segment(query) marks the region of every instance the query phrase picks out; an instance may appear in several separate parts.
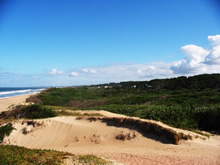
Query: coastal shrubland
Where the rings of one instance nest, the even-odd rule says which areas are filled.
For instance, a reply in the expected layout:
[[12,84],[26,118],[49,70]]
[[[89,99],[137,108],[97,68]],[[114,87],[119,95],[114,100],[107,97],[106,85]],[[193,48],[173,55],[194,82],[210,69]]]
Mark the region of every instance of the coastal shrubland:
[[116,113],[132,116],[140,117],[146,119],[151,119],[161,121],[172,126],[192,130],[199,129],[216,133],[220,133],[220,74],[214,74],[210,75],[200,75],[187,78],[188,77],[183,77],[168,79],[157,79],[149,81],[138,81],[104,84],[80,87],[51,88],[27,100],[30,101],[38,100],[43,105],[58,109],[63,107],[74,110],[74,109],[97,110],[105,110]]

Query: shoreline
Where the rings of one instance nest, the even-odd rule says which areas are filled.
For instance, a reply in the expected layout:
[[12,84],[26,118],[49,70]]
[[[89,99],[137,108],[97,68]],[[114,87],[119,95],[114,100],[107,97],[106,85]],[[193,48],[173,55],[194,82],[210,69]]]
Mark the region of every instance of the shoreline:
[[31,93],[29,94],[22,94],[13,96],[1,97],[0,96],[0,100],[3,100],[12,98],[21,96],[28,95],[30,96],[31,95],[36,93]]
[[30,95],[40,93],[42,91],[48,89],[46,88],[19,88],[21,89],[17,88],[4,88],[0,87],[0,100],[2,99],[11,98],[17,96],[26,95]]
[[17,104],[26,102],[26,99],[32,95],[34,94],[25,94],[23,95],[14,96],[5,98],[0,98],[0,112],[7,111],[9,106],[13,104]]

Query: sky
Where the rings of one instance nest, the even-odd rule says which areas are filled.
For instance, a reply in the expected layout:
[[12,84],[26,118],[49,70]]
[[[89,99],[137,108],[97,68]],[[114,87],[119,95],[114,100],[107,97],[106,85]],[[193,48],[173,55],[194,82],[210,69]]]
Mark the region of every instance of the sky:
[[0,87],[9,87],[46,86],[64,86],[97,84],[101,83],[142,80],[148,80],[156,78],[166,78],[182,76],[188,76],[206,73],[220,73],[220,0],[214,0],[110,0],[0,0]]

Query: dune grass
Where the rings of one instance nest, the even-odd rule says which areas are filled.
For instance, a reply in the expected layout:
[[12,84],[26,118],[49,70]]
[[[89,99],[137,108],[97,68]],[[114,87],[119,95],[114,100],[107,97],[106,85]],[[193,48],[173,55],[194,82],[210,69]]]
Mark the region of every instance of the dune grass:
[[59,164],[63,163],[63,158],[69,155],[68,153],[60,152],[49,150],[29,149],[22,147],[7,145],[0,145],[0,164],[4,165],[6,164],[25,165],[29,165],[34,164],[32,165],[50,164],[52,165]]
[[95,164],[102,165],[106,165],[111,164],[111,162],[95,156],[93,155],[75,155],[65,152],[59,152],[54,150],[28,149],[23,147],[8,145],[0,145],[0,165],[12,164],[15,165],[40,165],[44,164],[51,165],[57,165],[64,164],[64,159],[68,159],[74,164],[97,165]]
[[112,164],[111,162],[102,158],[96,157],[98,156],[90,155],[82,155],[78,156],[78,161],[79,163],[87,165],[87,164],[90,165],[108,165]]
[[84,117],[90,116],[99,117],[104,116],[99,113],[83,113],[77,112],[66,110],[55,110],[57,116],[71,116],[82,117],[86,116]]

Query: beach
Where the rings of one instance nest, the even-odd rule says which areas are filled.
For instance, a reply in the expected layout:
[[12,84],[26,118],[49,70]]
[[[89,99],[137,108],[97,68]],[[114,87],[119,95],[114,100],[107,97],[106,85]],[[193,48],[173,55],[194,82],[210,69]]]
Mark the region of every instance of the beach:
[[27,98],[31,95],[29,94],[25,95],[21,95],[12,97],[5,98],[1,98],[0,101],[0,112],[5,111],[7,111],[9,106],[15,104],[24,103],[26,101],[26,97]]
[[[119,163],[131,165],[137,164],[141,165],[150,164],[207,164],[217,165],[220,164],[220,136],[210,136],[210,138],[194,138],[191,140],[183,140],[178,145],[163,141],[164,135],[158,138],[153,135],[145,136],[136,130],[132,129],[129,127],[121,127],[116,125],[103,122],[98,118],[63,116],[58,116],[58,117],[46,119],[39,119],[35,120],[36,124],[32,125],[28,124],[25,120],[13,121],[13,127],[16,128],[10,135],[11,136],[5,138],[3,144],[8,144],[22,146],[29,148],[52,149],[60,151],[66,151],[75,154],[93,154],[98,156],[107,157]],[[0,107],[1,111],[7,110],[7,107],[12,104],[23,103],[29,95],[24,95],[3,99],[0,100]],[[126,119],[135,119],[122,115],[120,115],[104,111],[76,111],[76,113],[83,113],[82,116],[86,114],[89,116],[99,113],[102,117]],[[120,135],[130,135],[124,139],[120,138]],[[166,126],[166,125],[155,121],[155,123]],[[136,117],[135,120],[139,120]]]

